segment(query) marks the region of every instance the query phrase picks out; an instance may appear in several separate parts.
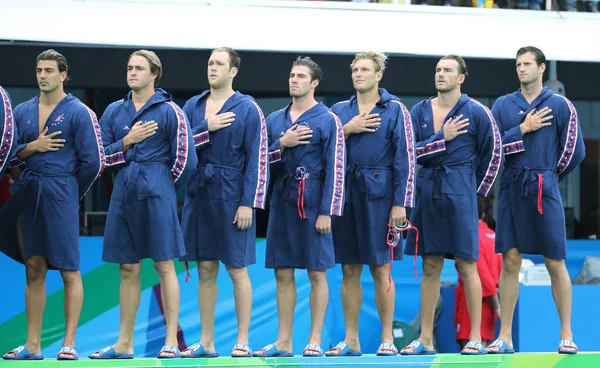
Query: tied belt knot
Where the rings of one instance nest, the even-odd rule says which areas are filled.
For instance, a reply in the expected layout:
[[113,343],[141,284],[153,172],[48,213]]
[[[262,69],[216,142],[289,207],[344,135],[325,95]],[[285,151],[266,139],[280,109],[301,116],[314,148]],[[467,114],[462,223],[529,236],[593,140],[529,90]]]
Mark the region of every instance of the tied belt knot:
[[304,166],[298,166],[294,172],[284,176],[281,181],[281,188],[283,188],[283,193],[289,193],[292,188],[291,186],[294,181],[298,181],[298,184],[297,195],[298,193],[297,202],[298,213],[301,219],[306,219],[306,214],[304,209],[305,199],[306,180],[315,179],[319,179],[321,176],[321,171],[308,172]]
[[527,196],[531,193],[529,184],[536,181],[538,182],[537,187],[537,205],[539,214],[543,214],[542,197],[543,199],[543,185],[544,179],[543,174],[539,171],[548,171],[555,172],[555,169],[545,168],[540,168],[520,167],[514,171],[512,180],[514,181],[518,180],[518,176],[521,175],[521,191],[523,196]]
[[75,175],[71,172],[61,173],[40,173],[27,168],[20,174],[20,179],[24,187],[28,186],[32,181],[35,177],[37,180],[37,187],[36,200],[33,219],[35,219],[37,215],[38,210],[41,197],[45,183],[45,178],[63,177],[70,177]]
[[352,162],[346,165],[348,166],[346,168],[347,178],[351,178],[358,179],[359,175],[361,175],[360,172],[358,164],[356,162]]

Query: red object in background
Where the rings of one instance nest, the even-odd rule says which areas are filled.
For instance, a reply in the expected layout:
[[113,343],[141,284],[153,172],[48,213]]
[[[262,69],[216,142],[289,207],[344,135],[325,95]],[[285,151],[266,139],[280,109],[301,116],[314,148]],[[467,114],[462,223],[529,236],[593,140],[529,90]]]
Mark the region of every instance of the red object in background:
[[0,180],[0,207],[4,205],[10,198],[10,188],[14,182],[15,181],[12,177],[12,176],[7,174],[2,178]]
[[[482,286],[482,293],[483,301],[482,305],[481,336],[483,340],[494,341],[495,329],[498,316],[496,314],[489,297],[497,294],[497,290],[502,266],[502,254],[495,254],[495,234],[484,221],[479,221],[479,230],[480,258],[476,263]],[[459,273],[459,283],[456,291],[454,317],[454,322],[457,328],[456,340],[469,340],[469,336],[471,328],[464,288],[464,282]]]

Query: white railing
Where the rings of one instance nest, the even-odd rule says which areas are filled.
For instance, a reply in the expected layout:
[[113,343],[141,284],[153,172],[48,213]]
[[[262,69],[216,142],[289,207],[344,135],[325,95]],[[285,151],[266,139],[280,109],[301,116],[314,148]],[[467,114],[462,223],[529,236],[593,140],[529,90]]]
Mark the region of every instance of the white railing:
[[[513,59],[517,48],[526,45],[534,45],[543,49],[550,60],[589,61],[600,62],[600,47],[591,47],[589,35],[600,35],[600,15],[590,13],[542,12],[501,9],[494,9],[339,2],[233,0],[29,0],[4,2],[2,9],[3,18],[0,24],[0,39],[17,42],[22,41],[156,48],[208,49],[225,45],[242,50],[271,51],[284,51],[298,53],[352,53],[368,50],[376,50],[394,54],[425,55],[437,56],[452,53],[468,57]],[[60,19],[49,27],[48,19]]]

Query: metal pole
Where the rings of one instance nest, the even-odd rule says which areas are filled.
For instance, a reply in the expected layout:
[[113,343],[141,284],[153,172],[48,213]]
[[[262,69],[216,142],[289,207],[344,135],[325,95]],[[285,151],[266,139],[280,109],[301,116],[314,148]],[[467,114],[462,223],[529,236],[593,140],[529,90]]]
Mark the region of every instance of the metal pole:
[[550,61],[549,62],[549,73],[548,75],[550,80],[558,80],[557,73],[557,62],[556,60],[552,60]]

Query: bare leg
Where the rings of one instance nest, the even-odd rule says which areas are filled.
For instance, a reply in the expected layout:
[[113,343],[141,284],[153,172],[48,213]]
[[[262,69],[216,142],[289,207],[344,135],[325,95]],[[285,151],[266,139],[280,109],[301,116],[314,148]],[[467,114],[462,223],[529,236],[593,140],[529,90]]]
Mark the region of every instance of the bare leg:
[[[236,344],[243,344],[248,345],[248,338],[252,308],[252,287],[247,267],[238,268],[230,267],[226,267],[232,281],[234,289],[234,295],[236,311],[236,315],[238,324],[238,334]],[[233,356],[247,354],[247,352],[239,350],[232,351]]]
[[[444,261],[443,256],[423,256],[423,278],[420,290],[421,296],[421,331],[419,340],[424,346],[425,350],[433,350],[433,328],[435,313],[435,309],[440,293],[440,276]],[[411,347],[406,347],[400,350],[410,352],[414,349]]]
[[[214,341],[214,320],[215,310],[218,294],[217,285],[216,281],[219,269],[219,261],[198,261],[198,275],[199,277],[198,292],[201,326],[201,334],[200,343],[204,348],[206,353],[211,353],[215,352]],[[191,351],[187,350],[181,355],[192,355]]]
[[[323,325],[328,304],[329,294],[328,284],[326,276],[326,271],[309,270],[308,273],[311,284],[310,302],[311,314],[311,333],[309,339],[309,344],[321,345],[321,338]],[[318,352],[312,352],[316,354]]]
[[[465,294],[471,327],[469,339],[472,341],[481,342],[481,326],[482,304],[482,291],[480,279],[475,260],[467,260],[456,258],[456,265],[464,281]],[[479,351],[475,349],[468,348],[472,351]]]
[[[505,341],[508,349],[513,349],[512,334],[512,328],[514,312],[519,294],[519,281],[518,279],[522,261],[522,256],[517,248],[513,248],[503,254],[503,259],[502,270],[500,278],[500,300],[501,326],[498,338]],[[492,346],[487,351],[499,351],[498,347]]]
[[[390,286],[390,267],[388,263],[383,265],[373,266],[369,267],[375,283],[375,299],[382,326],[381,342],[394,343],[392,328],[393,330],[393,321],[395,297],[395,284],[392,282]],[[396,350],[383,350],[378,353],[396,353]],[[388,287],[390,288],[388,293]]]
[[[560,339],[573,340],[573,335],[571,329],[572,297],[572,288],[570,279],[564,260],[554,260],[547,258],[545,258],[546,267],[551,277],[552,291],[553,296],[558,312],[561,323]],[[573,348],[564,348],[568,350],[576,350]]]
[[[46,301],[46,289],[45,280],[48,266],[45,258],[37,256],[33,256],[25,261],[26,275],[26,289],[25,293],[28,336],[25,345],[28,351],[33,355],[41,354],[41,337],[42,319]],[[23,240],[20,223],[20,218],[17,222],[17,231],[18,245],[23,259],[26,259]],[[10,351],[7,355],[18,355]]]
[[[28,334],[25,346],[30,353],[36,355],[41,354],[41,339],[42,319],[46,301],[46,286],[45,282],[48,266],[45,258],[38,256],[30,257],[25,263],[26,273],[26,289],[25,293],[27,322],[27,330]],[[13,353],[7,353],[11,355],[17,355]]]
[[297,295],[296,290],[295,278],[294,274],[295,270],[290,268],[282,268],[278,269],[275,269],[275,273],[277,286],[277,306],[279,321],[279,328],[277,341],[274,344],[278,351],[287,352],[292,352],[292,332],[294,313]]
[[[360,351],[360,346],[358,330],[358,321],[363,297],[361,281],[361,276],[363,265],[357,264],[342,264],[343,280],[341,291],[342,301],[346,331],[344,342],[348,344],[350,351]],[[332,349],[327,353],[332,354],[337,354],[338,350]]]
[[[174,264],[172,260],[168,260],[166,261],[156,261],[154,264],[160,283],[162,304],[164,312],[166,327],[166,332],[165,345],[170,345],[178,348],[177,334],[180,300],[180,291],[179,284],[175,270]],[[171,352],[167,353],[163,353],[161,356],[169,355],[174,356],[175,354]]]
[[[120,271],[121,280],[120,289],[120,328],[118,340],[113,346],[116,354],[133,354],[133,338],[136,316],[140,301],[140,296],[141,288],[140,284],[141,262],[134,264],[120,264]],[[92,354],[96,356],[102,355],[99,352]]]
[[62,345],[75,348],[75,336],[81,313],[83,303],[84,293],[81,275],[79,271],[66,271],[62,270],[61,274],[63,281],[65,290],[64,301],[66,328],[65,338]]

